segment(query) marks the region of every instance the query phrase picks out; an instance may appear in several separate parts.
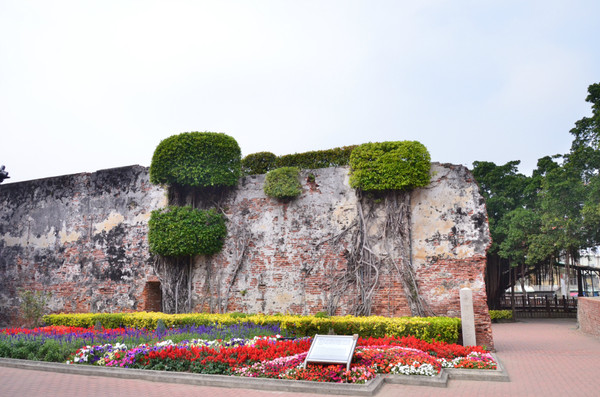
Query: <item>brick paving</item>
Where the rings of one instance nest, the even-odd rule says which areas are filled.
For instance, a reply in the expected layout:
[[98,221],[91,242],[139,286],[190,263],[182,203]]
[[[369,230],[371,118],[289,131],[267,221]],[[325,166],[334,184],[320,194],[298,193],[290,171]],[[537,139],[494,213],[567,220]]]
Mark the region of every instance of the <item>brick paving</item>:
[[[377,397],[387,397],[407,395],[426,396],[540,396],[546,397],[572,395],[591,396],[600,394],[600,339],[578,332],[575,319],[531,319],[509,324],[493,324],[493,330],[497,353],[508,372],[511,382],[491,382],[450,380],[447,388],[384,384]],[[65,374],[0,367],[0,396],[58,396],[62,397],[99,396],[140,397],[145,396],[176,397],[183,396],[247,397],[261,396],[309,397],[323,396],[313,394],[263,391],[194,386],[102,377]]]

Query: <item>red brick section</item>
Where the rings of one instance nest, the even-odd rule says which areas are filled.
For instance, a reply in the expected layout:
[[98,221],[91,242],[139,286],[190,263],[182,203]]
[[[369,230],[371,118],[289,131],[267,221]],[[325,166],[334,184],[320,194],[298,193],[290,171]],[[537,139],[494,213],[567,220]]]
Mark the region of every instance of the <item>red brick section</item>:
[[588,334],[599,337],[600,335],[600,298],[578,297],[578,313],[577,318],[581,331]]
[[161,311],[162,307],[162,294],[159,280],[155,281],[148,281],[145,286],[142,292],[141,300],[141,304],[142,310],[147,311],[152,311],[157,312]]
[[[482,280],[486,263],[486,257],[475,257],[468,260],[439,260],[419,269],[418,274],[419,286],[432,311],[437,315],[453,317],[460,317],[460,289],[464,287],[472,288],[473,293],[473,307],[475,316],[476,338],[478,345],[484,345],[493,349],[494,345],[484,282]],[[450,295],[450,299],[436,299],[436,295],[446,296]]]

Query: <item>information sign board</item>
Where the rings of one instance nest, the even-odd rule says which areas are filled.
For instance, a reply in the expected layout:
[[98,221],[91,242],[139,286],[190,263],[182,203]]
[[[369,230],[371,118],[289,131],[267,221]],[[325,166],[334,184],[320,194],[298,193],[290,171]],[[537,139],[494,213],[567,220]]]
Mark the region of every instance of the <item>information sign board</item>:
[[341,364],[346,364],[347,370],[349,370],[351,362],[358,338],[357,333],[351,336],[345,335],[320,335],[316,334],[314,338],[303,366],[306,368],[307,362]]

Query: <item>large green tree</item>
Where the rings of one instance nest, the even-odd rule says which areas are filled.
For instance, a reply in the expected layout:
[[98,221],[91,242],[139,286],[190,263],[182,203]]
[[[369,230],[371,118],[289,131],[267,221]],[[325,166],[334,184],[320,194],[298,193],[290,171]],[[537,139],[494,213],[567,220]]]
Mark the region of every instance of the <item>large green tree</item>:
[[492,245],[488,251],[487,258],[486,280],[488,304],[491,308],[497,308],[504,291],[511,286],[514,279],[513,274],[517,265],[515,261],[519,256],[524,254],[505,255],[504,252],[511,252],[508,246],[507,237],[516,230],[511,225],[517,218],[513,211],[527,208],[532,206],[537,189],[532,188],[532,179],[518,172],[519,161],[512,161],[500,166],[491,162],[475,161],[473,171],[474,176],[486,201],[490,231],[492,238]]
[[592,116],[583,118],[575,123],[575,127],[570,132],[574,137],[570,152],[564,155],[547,156],[538,160],[537,168],[529,178],[517,172],[518,161],[513,161],[500,166],[487,162],[474,162],[474,175],[486,200],[493,244],[488,253],[488,264],[486,278],[488,290],[488,302],[491,307],[497,307],[500,297],[509,286],[513,285],[518,271],[520,277],[543,268],[548,269],[560,257],[566,258],[566,267],[572,266],[582,250],[596,247],[600,241],[600,84],[592,84],[588,89],[589,96],[585,99],[592,104]]
[[585,186],[585,197],[581,213],[584,225],[587,230],[590,245],[600,244],[600,82],[589,86],[586,101],[591,104],[592,112],[591,117],[585,117],[575,123],[575,127],[570,132],[574,137],[570,153],[566,156],[569,164],[580,174]]

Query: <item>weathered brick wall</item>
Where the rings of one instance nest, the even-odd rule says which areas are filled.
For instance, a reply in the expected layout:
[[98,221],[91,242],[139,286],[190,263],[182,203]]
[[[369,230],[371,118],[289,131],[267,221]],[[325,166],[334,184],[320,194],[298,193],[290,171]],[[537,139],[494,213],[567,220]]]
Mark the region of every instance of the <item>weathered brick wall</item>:
[[[196,310],[309,313],[328,310],[337,281],[346,266],[352,235],[358,216],[358,198],[348,184],[348,168],[340,167],[302,172],[303,194],[292,202],[283,203],[265,196],[262,190],[264,179],[261,175],[244,178],[240,189],[225,202],[230,229],[236,238],[228,238],[224,251],[209,260],[199,259],[196,264],[194,285]],[[465,167],[433,163],[430,186],[411,192],[412,239],[405,244],[411,253],[403,258],[389,241],[381,241],[372,247],[380,256],[395,255],[395,267],[383,269],[379,276],[380,286],[373,299],[372,313],[390,316],[411,315],[398,270],[404,260],[411,260],[416,270],[420,293],[428,309],[436,315],[460,316],[459,290],[467,286],[473,290],[478,343],[493,347],[490,321],[486,301],[484,277],[487,250],[490,240],[485,205],[471,174]],[[346,286],[336,305],[336,314],[348,314],[358,290],[351,284]],[[373,210],[379,216],[371,224],[371,229],[383,228],[383,202]],[[308,174],[315,175],[315,183],[308,182]],[[247,245],[240,237],[247,235]],[[245,255],[239,260],[241,251]]]
[[582,332],[594,336],[600,337],[600,298],[582,297],[578,297],[578,311],[577,315],[579,327]]
[[485,277],[486,252],[491,243],[484,200],[480,194],[472,175],[465,167],[447,164],[432,166],[432,179],[429,186],[414,191],[413,196],[412,230],[413,242],[412,250],[413,264],[417,269],[420,291],[435,313],[456,317],[460,317],[460,288],[472,288],[475,319],[477,343],[492,346],[492,331],[486,299]]
[[138,165],[86,174],[71,175],[11,184],[0,185],[0,326],[18,323],[18,289],[43,290],[51,293],[50,307],[51,311],[96,312],[127,311],[144,309],[140,298],[147,278],[151,275],[146,234],[150,211],[164,205],[166,199],[163,191],[149,184],[147,169]]
[[[18,288],[45,289],[52,292],[51,311],[119,311],[159,309],[160,283],[153,271],[146,238],[150,211],[167,205],[163,189],[149,185],[147,168],[135,166],[0,186],[0,326],[15,320]],[[348,183],[348,168],[340,167],[302,172],[303,195],[287,204],[267,197],[263,194],[264,175],[245,177],[221,205],[228,218],[228,236],[222,253],[209,258],[199,257],[194,264],[193,301],[195,310],[263,312],[312,313],[334,309],[337,314],[347,314],[356,302],[356,285],[340,283],[339,278],[347,267],[359,213],[358,198]],[[411,315],[398,269],[408,260],[415,268],[419,290],[428,309],[436,315],[460,316],[459,289],[466,286],[472,288],[476,314],[478,343],[493,346],[484,286],[485,252],[490,242],[485,206],[470,173],[465,167],[433,163],[432,184],[411,193],[410,202],[411,234],[400,241],[376,240],[371,248],[381,257],[387,257],[392,265],[381,269],[372,307],[372,313],[390,316]],[[383,204],[373,199],[373,216],[367,228],[370,236],[380,236],[385,224]]]

